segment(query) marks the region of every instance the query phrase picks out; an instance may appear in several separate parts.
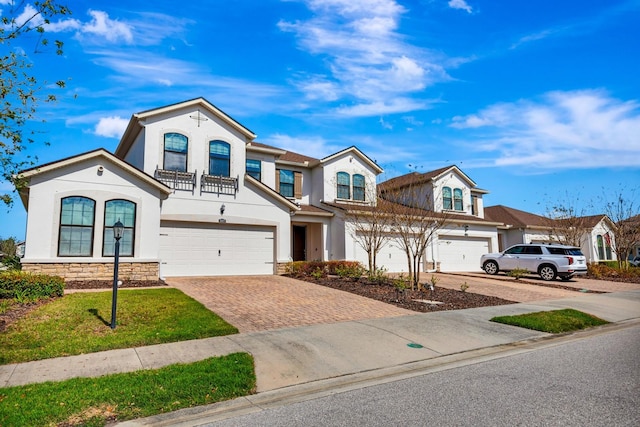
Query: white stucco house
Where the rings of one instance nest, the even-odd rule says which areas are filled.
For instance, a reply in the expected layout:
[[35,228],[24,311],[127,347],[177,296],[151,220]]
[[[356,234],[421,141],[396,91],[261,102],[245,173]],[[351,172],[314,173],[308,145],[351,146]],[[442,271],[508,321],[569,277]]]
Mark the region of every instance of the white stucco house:
[[[147,280],[175,276],[274,274],[283,272],[287,263],[297,260],[358,260],[366,265],[367,255],[353,240],[345,214],[350,205],[375,206],[379,189],[401,187],[407,176],[392,179],[375,188],[377,177],[384,171],[356,147],[352,146],[320,159],[258,143],[254,133],[203,98],[186,101],[134,114],[114,153],[99,149],[25,170],[19,174],[27,184],[19,194],[28,213],[23,270],[58,274],[70,280],[107,279],[112,278],[114,247],[112,225],[119,220],[125,225],[125,232],[120,244],[120,277],[124,280]],[[423,270],[438,268],[443,271],[480,271],[479,256],[498,249],[497,222],[485,219],[482,196],[486,193],[455,165],[418,175],[423,195],[431,199],[436,209],[451,213],[452,220],[439,232],[423,262]],[[407,271],[406,255],[391,243],[381,251],[379,264],[391,272]]]
[[[554,242],[552,222],[549,218],[501,205],[487,207],[485,210],[487,219],[503,224],[497,227],[499,252],[511,246],[524,243],[550,243]],[[615,241],[615,237],[612,231],[615,226],[606,214],[580,217],[582,221],[582,225],[586,231],[580,240],[582,251],[589,263],[594,262],[613,260],[617,259],[612,247]]]

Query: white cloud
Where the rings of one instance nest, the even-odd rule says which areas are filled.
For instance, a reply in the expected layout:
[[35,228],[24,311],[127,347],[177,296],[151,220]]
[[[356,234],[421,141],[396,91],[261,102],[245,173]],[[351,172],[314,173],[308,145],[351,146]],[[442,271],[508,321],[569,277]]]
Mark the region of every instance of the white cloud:
[[133,42],[133,35],[131,26],[117,20],[110,19],[108,14],[106,12],[94,10],[89,10],[88,13],[92,18],[89,22],[82,25],[81,33],[100,36],[111,42],[116,42],[121,40],[129,44]]
[[359,116],[376,116],[398,111],[403,112],[424,107],[425,101],[407,101],[410,97],[420,96],[425,88],[437,82],[450,80],[443,65],[447,59],[409,44],[398,30],[401,17],[408,11],[394,0],[302,0],[315,15],[306,21],[278,22],[280,30],[295,33],[301,48],[314,55],[322,56],[327,66],[327,75],[319,79],[315,76],[301,77],[295,83],[298,89],[304,93],[308,99],[322,99],[326,101],[341,101],[352,106],[341,105],[332,110],[336,115]]
[[466,1],[464,0],[450,0],[448,3],[449,7],[455,9],[459,9],[467,11],[468,13],[472,13],[472,7],[468,5]]
[[95,128],[94,133],[99,136],[107,137],[112,138],[119,138],[123,135],[128,123],[128,120],[120,117],[120,116],[101,117]]
[[[453,117],[450,127],[469,131],[467,138],[481,151],[497,153],[496,165],[520,165],[532,168],[553,169],[608,167],[617,166],[640,166],[640,104],[638,100],[625,101],[614,98],[602,90],[565,91],[547,92],[539,101],[523,100],[512,103],[503,103],[490,106],[476,114]],[[482,135],[475,139],[475,131],[481,131]]]

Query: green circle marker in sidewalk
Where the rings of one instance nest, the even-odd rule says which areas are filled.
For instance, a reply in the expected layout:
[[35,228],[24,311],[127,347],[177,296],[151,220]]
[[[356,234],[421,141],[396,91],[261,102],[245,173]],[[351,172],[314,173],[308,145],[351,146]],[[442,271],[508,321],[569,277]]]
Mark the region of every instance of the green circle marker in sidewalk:
[[420,344],[416,343],[411,343],[407,344],[408,347],[413,348],[422,348],[424,347]]

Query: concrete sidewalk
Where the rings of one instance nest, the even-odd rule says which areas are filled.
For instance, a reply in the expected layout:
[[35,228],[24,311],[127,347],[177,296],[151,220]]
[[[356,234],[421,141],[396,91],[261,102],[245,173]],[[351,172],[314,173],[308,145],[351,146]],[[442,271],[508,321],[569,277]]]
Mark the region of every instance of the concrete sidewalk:
[[640,318],[640,290],[607,294],[585,294],[572,298],[471,309],[420,314],[281,329],[103,352],[17,364],[0,366],[0,388],[49,381],[59,381],[75,377],[94,377],[114,373],[157,368],[176,363],[187,363],[234,352],[250,352],[255,359],[258,393],[320,380],[387,368],[464,352],[545,337],[549,334],[493,323],[488,320],[497,315],[508,315],[561,308],[573,308],[595,315],[611,322],[621,322]]

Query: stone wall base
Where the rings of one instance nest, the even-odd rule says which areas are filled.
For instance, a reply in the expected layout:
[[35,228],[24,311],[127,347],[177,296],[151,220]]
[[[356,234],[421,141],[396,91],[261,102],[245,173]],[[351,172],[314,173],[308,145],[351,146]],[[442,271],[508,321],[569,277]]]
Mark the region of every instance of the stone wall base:
[[[33,273],[62,276],[65,280],[76,280],[80,281],[95,280],[113,280],[114,267],[113,263],[101,263],[22,263],[22,270]],[[159,279],[159,262],[119,262],[119,272],[118,276],[120,281],[137,280],[150,280],[154,281]]]
[[287,262],[285,263],[280,262],[276,264],[276,275],[283,275],[287,273],[287,267],[290,263],[291,262]]

